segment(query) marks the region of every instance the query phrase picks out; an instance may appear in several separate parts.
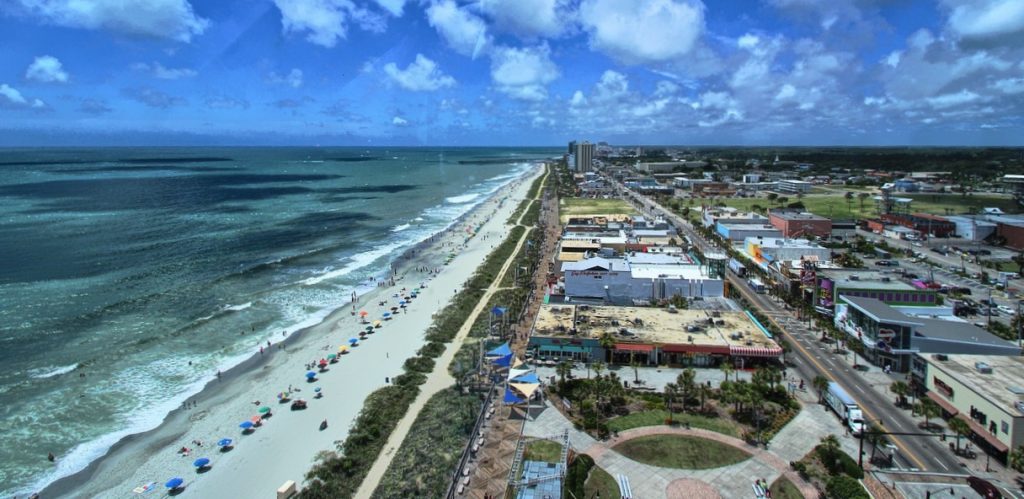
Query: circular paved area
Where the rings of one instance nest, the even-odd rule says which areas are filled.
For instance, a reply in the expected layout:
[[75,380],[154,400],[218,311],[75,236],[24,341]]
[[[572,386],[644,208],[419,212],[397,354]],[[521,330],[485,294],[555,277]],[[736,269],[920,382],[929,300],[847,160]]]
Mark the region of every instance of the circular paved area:
[[721,499],[721,495],[709,484],[700,480],[694,479],[687,478],[683,479],[678,479],[670,482],[665,491],[667,499]]

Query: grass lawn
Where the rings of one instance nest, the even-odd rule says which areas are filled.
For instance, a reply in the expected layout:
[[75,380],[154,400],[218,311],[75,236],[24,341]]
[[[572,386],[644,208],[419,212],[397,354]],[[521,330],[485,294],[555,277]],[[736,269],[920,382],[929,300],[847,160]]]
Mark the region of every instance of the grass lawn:
[[[673,413],[673,422],[684,426],[687,422],[694,428],[700,428],[739,438],[742,432],[739,425],[730,420],[715,418],[710,418],[698,415],[678,413]],[[608,426],[610,430],[619,432],[638,427],[663,425],[665,420],[670,415],[664,410],[651,410],[631,414],[614,418],[608,421]]]
[[585,485],[586,498],[596,497],[594,496],[599,493],[602,499],[621,499],[619,491],[618,484],[612,476],[603,469],[595,465],[591,470]]
[[748,453],[728,445],[702,438],[680,435],[649,435],[626,441],[614,446],[613,450],[630,459],[646,464],[668,468],[687,469],[705,469],[721,467],[744,461],[750,457]]
[[784,476],[780,476],[777,480],[773,482],[769,488],[773,499],[801,499],[804,497],[799,490],[789,479]]
[[524,452],[524,460],[529,460],[556,463],[560,461],[562,446],[556,442],[547,440],[537,440],[528,443]]
[[[987,194],[977,194],[965,197],[958,194],[909,194],[897,193],[896,197],[912,198],[911,211],[928,213],[938,215],[946,215],[946,208],[952,209],[954,214],[962,214],[985,207],[997,207],[1008,213],[1019,213],[1022,209],[1009,197]],[[828,195],[808,195],[798,200],[803,203],[807,211],[823,216],[841,219],[852,218],[872,218],[878,215],[873,196],[864,200],[862,209],[860,199],[855,196],[849,203],[842,192]],[[754,205],[765,207],[777,207],[778,203],[771,203],[765,198],[732,198],[719,200],[725,205],[746,211]],[[798,202],[796,195],[788,195],[788,203]]]
[[567,221],[569,216],[594,215],[625,214],[637,214],[636,210],[626,202],[620,199],[600,199],[578,198],[565,198],[561,200],[559,211],[560,216],[563,221]]

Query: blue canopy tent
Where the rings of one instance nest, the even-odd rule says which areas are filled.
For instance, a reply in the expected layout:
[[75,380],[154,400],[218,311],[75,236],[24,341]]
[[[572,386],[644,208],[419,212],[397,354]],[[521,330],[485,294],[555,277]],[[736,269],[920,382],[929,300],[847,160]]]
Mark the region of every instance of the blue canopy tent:
[[508,308],[497,306],[496,306],[492,308],[491,313],[497,316],[502,316],[506,313],[507,309]]
[[509,367],[512,361],[513,355],[510,353],[507,355],[499,358],[494,361],[494,365],[501,367]]
[[503,400],[505,404],[517,404],[525,402],[525,399],[518,396],[509,388],[507,386]]
[[513,381],[519,383],[539,383],[539,379],[535,373],[531,372],[514,378],[510,378],[509,381]]
[[512,351],[508,343],[506,342],[500,346],[486,353],[486,357],[503,357],[511,355]]

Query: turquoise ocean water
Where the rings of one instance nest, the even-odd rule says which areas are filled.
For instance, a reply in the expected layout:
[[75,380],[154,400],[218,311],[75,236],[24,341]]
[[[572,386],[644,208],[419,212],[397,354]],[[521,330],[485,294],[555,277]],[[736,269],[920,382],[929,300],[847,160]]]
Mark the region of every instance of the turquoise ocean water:
[[[526,169],[530,160],[546,158],[558,151],[537,149],[191,148],[113,148],[105,149],[0,149],[0,432],[6,439],[0,450],[0,497],[35,489],[84,468],[124,436],[151,429],[214,375],[251,355],[256,344],[319,322],[328,312],[346,303],[352,293],[370,290],[369,277],[383,274],[401,252],[446,226]],[[61,456],[55,466],[45,460],[47,451]]]

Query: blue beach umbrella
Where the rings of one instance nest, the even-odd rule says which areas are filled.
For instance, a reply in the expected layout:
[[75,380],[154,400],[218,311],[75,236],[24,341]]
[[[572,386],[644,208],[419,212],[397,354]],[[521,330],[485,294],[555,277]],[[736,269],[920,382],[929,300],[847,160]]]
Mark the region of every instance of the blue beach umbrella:
[[165,486],[169,489],[176,489],[180,487],[184,482],[183,478],[178,477],[174,477],[165,483]]
[[350,344],[353,345],[357,344],[359,340],[356,338],[350,338],[349,341]]
[[407,302],[406,300],[400,300],[399,303],[400,305],[404,305],[408,303]]
[[314,392],[318,393],[321,392],[321,387],[316,387],[314,390]]
[[205,458],[200,458],[195,460],[193,464],[194,466],[198,468],[202,468],[208,466],[210,462],[210,459],[203,457]]
[[217,443],[218,446],[223,447],[227,447],[232,445],[233,441],[233,440],[229,438],[220,439]]
[[316,378],[316,373],[312,371],[308,371],[305,376],[308,380],[312,380]]
[[390,312],[386,312],[381,315],[385,318],[389,318],[391,315],[391,313]]
[[245,421],[241,423],[238,426],[244,430],[248,430],[252,428],[254,424],[250,421]]

